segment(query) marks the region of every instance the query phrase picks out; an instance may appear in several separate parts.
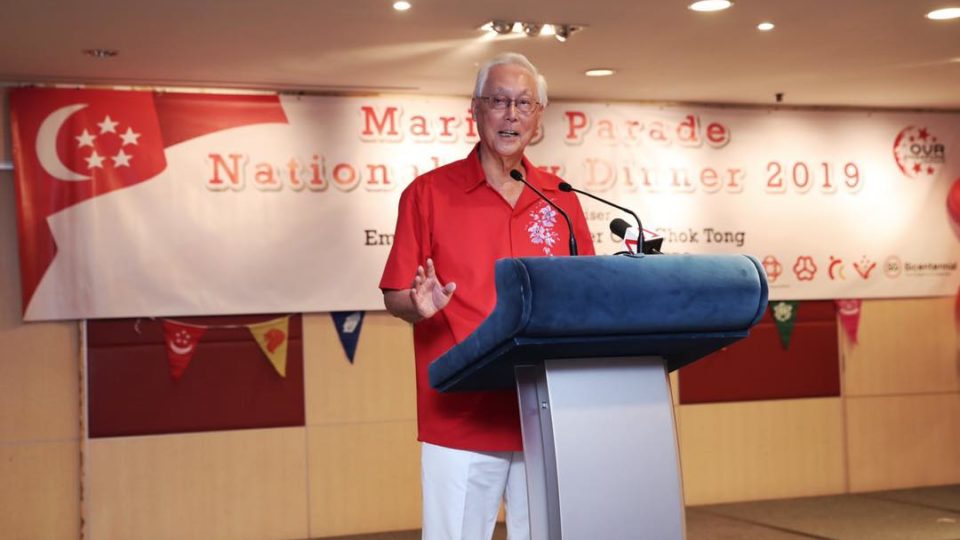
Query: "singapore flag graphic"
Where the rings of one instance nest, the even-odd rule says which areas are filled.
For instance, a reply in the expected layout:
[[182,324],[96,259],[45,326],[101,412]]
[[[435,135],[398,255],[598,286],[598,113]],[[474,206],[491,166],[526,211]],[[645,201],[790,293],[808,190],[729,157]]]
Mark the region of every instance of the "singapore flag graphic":
[[[168,167],[167,150],[170,146],[222,129],[256,123],[287,122],[276,96],[249,96],[250,100],[263,102],[263,107],[240,108],[218,96],[200,96],[185,94],[103,90],[24,88],[11,91],[10,100],[18,211],[19,242],[23,308],[26,319],[52,319],[85,318],[91,314],[89,303],[94,294],[90,287],[70,276],[84,271],[67,261],[55,262],[66,244],[83,248],[90,239],[79,237],[82,231],[74,222],[64,222],[60,230],[55,230],[55,222],[64,211],[98,198],[145,183],[162,176]],[[34,305],[35,295],[42,286],[47,290],[42,305]],[[144,249],[148,249],[149,231],[143,231]],[[52,266],[60,276],[50,276]]]

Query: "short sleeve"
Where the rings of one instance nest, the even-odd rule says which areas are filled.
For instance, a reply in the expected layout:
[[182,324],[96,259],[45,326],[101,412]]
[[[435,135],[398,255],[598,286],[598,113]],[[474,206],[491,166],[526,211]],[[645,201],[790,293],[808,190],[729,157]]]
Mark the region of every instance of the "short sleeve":
[[410,288],[416,273],[417,266],[424,263],[428,255],[425,246],[429,246],[429,238],[425,238],[427,229],[426,218],[422,213],[418,182],[414,182],[404,190],[400,199],[396,227],[391,249],[383,272],[379,286],[381,290],[400,290]]

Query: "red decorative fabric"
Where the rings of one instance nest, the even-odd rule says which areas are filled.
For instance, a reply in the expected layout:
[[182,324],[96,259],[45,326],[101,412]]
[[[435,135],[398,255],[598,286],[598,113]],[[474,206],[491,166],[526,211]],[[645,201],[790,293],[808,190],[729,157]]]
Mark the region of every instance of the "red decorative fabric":
[[248,326],[275,320],[277,314],[197,317],[178,317],[175,321],[207,328],[186,371],[178,381],[171,377],[164,327],[161,320],[145,319],[100,319],[87,321],[89,420],[89,435],[93,438],[303,426],[305,421],[302,322],[302,315],[291,315],[288,326],[286,376],[280,377],[252,336]]
[[783,348],[770,309],[750,332],[750,336],[679,370],[679,399],[682,404],[840,396],[839,352],[836,310],[833,301],[803,301],[798,312],[789,349]]

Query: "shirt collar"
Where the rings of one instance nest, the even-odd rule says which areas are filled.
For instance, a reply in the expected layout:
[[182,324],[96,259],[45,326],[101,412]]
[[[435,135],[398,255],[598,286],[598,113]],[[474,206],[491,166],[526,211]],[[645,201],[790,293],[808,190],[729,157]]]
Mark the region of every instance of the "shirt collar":
[[[466,183],[465,190],[467,192],[473,191],[486,183],[486,178],[480,160],[480,143],[477,143],[467,159],[471,173]],[[557,185],[546,178],[544,173],[530,162],[525,155],[522,158],[522,165],[527,174],[525,179],[533,186],[542,191],[555,191],[558,189]]]

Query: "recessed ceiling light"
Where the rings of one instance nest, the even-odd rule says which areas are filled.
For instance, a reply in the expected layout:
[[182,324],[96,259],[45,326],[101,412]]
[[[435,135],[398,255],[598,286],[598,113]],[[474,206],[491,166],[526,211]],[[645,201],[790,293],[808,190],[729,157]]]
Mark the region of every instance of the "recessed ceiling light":
[[688,9],[701,12],[707,12],[720,11],[731,7],[734,3],[730,0],[700,0],[692,3],[688,6]]
[[393,8],[398,11],[404,11],[409,10],[413,5],[409,2],[404,0],[400,0],[393,3]]
[[614,75],[616,70],[604,68],[599,68],[597,69],[592,69],[585,71],[585,75],[589,77],[602,77]]
[[582,29],[581,26],[566,24],[560,24],[558,25],[554,25],[554,31],[555,37],[558,41],[563,42],[567,41],[571,34]]
[[926,18],[933,20],[947,20],[960,18],[960,7],[950,7],[934,10],[926,14]]
[[507,21],[499,20],[495,20],[491,22],[491,28],[495,33],[503,35],[511,33],[514,26],[514,23]]
[[117,56],[119,54],[117,50],[100,48],[95,48],[91,49],[84,49],[82,53],[88,56],[100,59],[112,58]]
[[489,21],[481,26],[479,30],[487,33],[487,37],[493,36],[524,35],[530,37],[553,36],[559,41],[563,42],[567,40],[572,33],[577,32],[585,27],[581,25],[531,22],[516,22],[498,19]]
[[540,35],[543,25],[538,23],[521,23],[523,32],[530,37],[535,37]]
[[771,22],[762,22],[757,25],[757,29],[765,32],[773,30],[776,26]]

